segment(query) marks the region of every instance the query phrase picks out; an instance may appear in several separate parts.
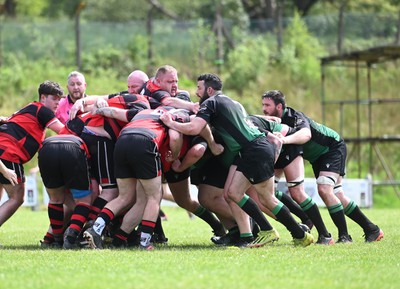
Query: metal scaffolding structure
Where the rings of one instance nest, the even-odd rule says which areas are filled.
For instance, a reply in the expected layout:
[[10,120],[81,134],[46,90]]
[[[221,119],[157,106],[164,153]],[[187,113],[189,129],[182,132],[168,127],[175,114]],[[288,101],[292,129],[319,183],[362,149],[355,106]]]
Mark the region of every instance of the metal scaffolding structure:
[[[394,61],[400,58],[400,46],[394,45],[389,45],[370,48],[365,50],[355,51],[339,55],[335,55],[321,58],[321,93],[322,115],[323,123],[326,123],[326,114],[328,106],[334,104],[340,106],[340,127],[339,132],[347,143],[355,144],[349,154],[349,159],[355,154],[358,167],[358,177],[361,178],[361,145],[369,145],[369,172],[372,171],[373,160],[372,155],[374,151],[387,175],[389,181],[374,181],[372,185],[391,185],[400,199],[400,193],[399,188],[400,184],[400,180],[395,180],[391,170],[379,148],[379,144],[386,142],[400,143],[400,135],[385,136],[374,137],[372,131],[373,126],[372,121],[372,105],[387,103],[400,104],[400,98],[388,99],[373,99],[371,94],[371,70],[372,66],[383,62]],[[355,87],[355,99],[342,99],[328,100],[325,93],[326,70],[327,66],[340,66],[354,68],[356,80]],[[356,136],[347,138],[343,135],[344,119],[344,106],[351,105],[355,106],[356,120]],[[360,106],[367,106],[368,120],[368,129],[367,136],[361,136]],[[360,69],[367,68],[367,99],[361,99],[360,94]]]

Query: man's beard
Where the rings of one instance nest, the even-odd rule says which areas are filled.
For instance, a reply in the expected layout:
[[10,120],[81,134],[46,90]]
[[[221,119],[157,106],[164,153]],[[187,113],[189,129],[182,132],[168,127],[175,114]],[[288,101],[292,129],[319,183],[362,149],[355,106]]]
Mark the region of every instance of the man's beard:
[[278,110],[277,109],[273,109],[275,110],[271,113],[269,114],[265,112],[267,111],[263,111],[264,115],[272,116],[277,117],[278,117]]
[[207,93],[206,91],[202,96],[203,97],[200,97],[199,103],[200,105],[210,97]]
[[77,100],[82,98],[83,96],[83,94],[79,92],[80,93],[73,93],[71,94],[70,92],[70,97],[74,100],[76,101]]

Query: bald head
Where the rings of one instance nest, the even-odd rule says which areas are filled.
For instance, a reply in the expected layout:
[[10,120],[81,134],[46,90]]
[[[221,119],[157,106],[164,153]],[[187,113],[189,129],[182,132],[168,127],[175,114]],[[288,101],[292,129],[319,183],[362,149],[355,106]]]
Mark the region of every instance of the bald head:
[[131,72],[127,79],[128,92],[131,94],[136,94],[140,93],[140,90],[142,87],[149,79],[146,73],[140,70],[136,70],[132,72]]

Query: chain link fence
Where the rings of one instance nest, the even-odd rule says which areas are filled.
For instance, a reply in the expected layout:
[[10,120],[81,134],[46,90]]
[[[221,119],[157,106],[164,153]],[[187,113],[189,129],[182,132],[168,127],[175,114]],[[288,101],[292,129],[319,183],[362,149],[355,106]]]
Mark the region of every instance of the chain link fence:
[[[75,24],[74,20],[62,20],[47,22],[17,22],[3,18],[0,22],[0,57],[5,58],[10,52],[25,57],[30,60],[35,60],[39,58],[62,59],[74,65],[76,49]],[[396,41],[398,16],[394,14],[359,14],[351,13],[344,16],[344,29],[343,50],[346,51],[366,48],[378,45],[392,44]],[[186,21],[157,21],[152,22],[152,31],[151,44],[153,52],[161,57],[180,60],[184,58],[190,61],[193,50],[193,44],[199,45],[198,38],[202,30],[206,29],[211,30],[212,23],[207,21],[200,25],[198,20]],[[112,47],[126,49],[140,39],[146,39],[141,45],[148,45],[148,40],[146,23],[137,21],[120,23],[100,22],[87,22],[83,18],[80,22],[81,51],[83,54],[92,52],[102,48]],[[317,38],[329,54],[335,54],[338,38],[338,15],[330,14],[331,15],[312,16],[303,18],[310,33]],[[273,20],[265,20],[251,21],[244,33],[252,35],[265,35],[268,40],[277,41],[275,24]],[[224,25],[229,34],[233,34],[236,28],[232,21],[224,20]],[[292,18],[283,18],[283,25],[284,30],[290,22]],[[277,43],[269,41],[268,45],[276,47]],[[237,37],[236,42],[241,40]],[[211,38],[206,41],[213,41]]]

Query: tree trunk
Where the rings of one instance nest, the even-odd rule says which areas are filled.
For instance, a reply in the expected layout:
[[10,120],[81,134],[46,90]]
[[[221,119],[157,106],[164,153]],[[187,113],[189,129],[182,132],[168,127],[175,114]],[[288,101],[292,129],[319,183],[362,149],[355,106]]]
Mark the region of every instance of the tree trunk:
[[[275,0],[265,0],[264,2],[266,14],[267,18],[272,19],[273,19],[276,14],[277,4]],[[278,0],[278,3],[283,2],[280,0]],[[280,5],[279,3],[278,5]]]
[[168,10],[157,1],[159,0],[148,0],[151,5],[156,9],[167,16],[175,20],[177,20],[180,18],[172,11]]
[[296,7],[302,16],[306,16],[309,11],[313,5],[314,5],[320,0],[295,0],[294,3]]
[[342,54],[342,48],[344,36],[344,13],[347,5],[347,1],[342,1],[339,8],[338,31],[337,49],[339,55]]
[[77,11],[75,17],[75,31],[76,49],[76,65],[79,71],[81,70],[81,51],[80,26],[80,11]]
[[280,1],[279,1],[277,6],[276,9],[276,24],[277,42],[277,48],[279,53],[281,52],[283,44],[283,15],[284,3]]
[[397,28],[396,39],[395,43],[396,45],[400,45],[400,10],[399,12],[397,24]]
[[222,66],[224,61],[224,56],[223,39],[223,35],[222,26],[223,26],[221,14],[221,4],[218,4],[216,11],[214,28],[215,30],[217,41],[216,62],[218,70],[218,74],[221,74],[222,70]]
[[80,1],[77,5],[75,11],[75,30],[76,50],[76,65],[79,71],[80,70],[81,70],[81,42],[80,31],[81,33],[80,24],[80,16],[81,12],[86,6],[86,4],[82,1]]
[[153,7],[150,7],[150,8],[147,15],[146,28],[147,35],[148,41],[148,49],[147,53],[149,66],[148,69],[148,71],[152,71],[153,67],[153,44],[152,40],[153,26]]
[[2,8],[4,9],[4,14],[8,17],[15,17],[16,15],[16,5],[17,5],[15,0],[5,0],[5,1]]

